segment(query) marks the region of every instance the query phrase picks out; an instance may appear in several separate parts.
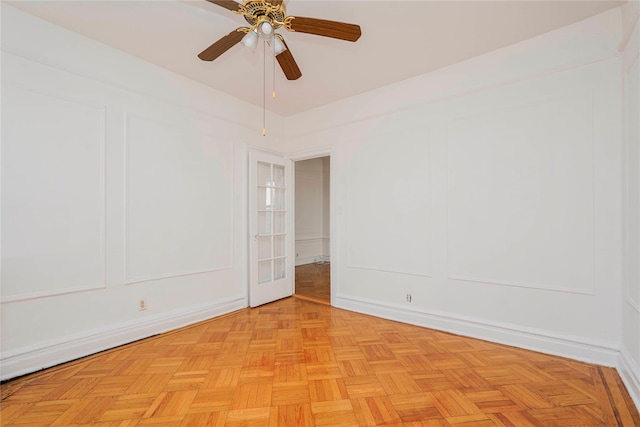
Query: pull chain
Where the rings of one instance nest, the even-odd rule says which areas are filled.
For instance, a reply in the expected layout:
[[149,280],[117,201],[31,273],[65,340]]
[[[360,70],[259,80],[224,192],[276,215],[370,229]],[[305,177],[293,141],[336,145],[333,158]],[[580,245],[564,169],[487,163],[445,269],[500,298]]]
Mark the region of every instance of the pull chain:
[[276,80],[275,76],[276,70],[276,63],[275,44],[275,38],[274,40],[273,47],[274,51],[273,58],[273,74],[272,72],[273,80],[273,86],[272,99],[275,99],[276,97]]
[[266,137],[266,42],[263,42],[263,128],[262,135]]

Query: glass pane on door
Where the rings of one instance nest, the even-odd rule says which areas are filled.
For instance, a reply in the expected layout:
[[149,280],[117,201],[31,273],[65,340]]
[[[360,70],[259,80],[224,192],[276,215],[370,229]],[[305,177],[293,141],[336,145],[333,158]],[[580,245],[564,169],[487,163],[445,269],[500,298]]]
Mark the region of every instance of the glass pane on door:
[[272,281],[271,270],[272,261],[260,261],[258,265],[258,279],[260,284],[268,283]]
[[285,204],[285,190],[283,189],[274,189],[273,192],[272,208],[275,210],[284,210]]
[[263,162],[258,162],[257,169],[257,186],[268,186],[271,181],[271,164]]
[[274,186],[283,188],[285,185],[285,170],[284,166],[274,165],[273,170],[273,178]]
[[286,278],[286,215],[286,202],[287,192],[285,186],[285,166],[261,162],[257,162],[257,249],[259,283],[264,284],[273,281]]
[[258,233],[261,235],[269,234],[272,229],[271,220],[272,222],[272,212],[258,212]]
[[286,262],[285,258],[274,259],[274,280],[283,279],[286,277]]
[[277,257],[281,257],[285,256],[285,236],[283,235],[278,235],[274,236],[274,256]]
[[272,259],[272,253],[271,249],[272,243],[272,237],[268,235],[264,236],[264,235],[259,237],[258,242],[258,259],[261,260]]
[[274,212],[273,215],[274,227],[273,229],[274,233],[280,234],[285,233],[285,212]]

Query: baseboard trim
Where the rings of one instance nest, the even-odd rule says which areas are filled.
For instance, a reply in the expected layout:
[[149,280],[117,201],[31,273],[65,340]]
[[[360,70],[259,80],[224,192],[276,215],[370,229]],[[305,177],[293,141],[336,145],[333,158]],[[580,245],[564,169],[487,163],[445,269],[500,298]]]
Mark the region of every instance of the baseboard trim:
[[313,264],[318,257],[317,256],[315,257],[311,257],[297,258],[295,264],[296,268],[298,266],[304,265]]
[[0,363],[1,367],[0,380],[4,381],[86,356],[125,344],[205,320],[233,312],[247,307],[247,302],[245,298],[236,298],[215,303],[196,306],[148,317],[142,320],[125,322],[108,327],[96,329],[75,335],[67,336],[57,340],[0,354]]
[[330,256],[324,256],[320,256],[308,257],[304,258],[300,258],[296,259],[295,265],[296,267],[298,266],[311,264],[316,263],[320,261],[323,263],[330,263]]
[[636,407],[640,412],[640,368],[633,360],[625,347],[620,350],[620,354],[618,364],[616,368],[622,380],[626,387],[628,392]]
[[612,367],[618,366],[620,352],[613,343],[588,341],[578,337],[557,335],[545,331],[523,328],[516,325],[504,324],[450,314],[431,311],[421,311],[404,306],[385,303],[341,295],[336,295],[333,301],[335,307],[411,324],[489,341],[596,364]]

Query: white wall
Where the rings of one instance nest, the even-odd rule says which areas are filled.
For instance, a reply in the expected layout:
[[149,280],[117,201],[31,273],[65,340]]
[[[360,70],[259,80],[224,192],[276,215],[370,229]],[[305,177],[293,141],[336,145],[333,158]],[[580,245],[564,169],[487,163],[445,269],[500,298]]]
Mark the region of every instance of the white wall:
[[[246,261],[246,159],[248,146],[273,143],[274,139],[260,136],[260,109],[180,77],[2,4],[2,269],[1,273],[2,323],[2,380],[247,306]],[[282,132],[282,118],[270,117],[275,137]],[[138,300],[145,299],[148,309],[139,312]],[[242,124],[235,117],[249,117]]]
[[629,4],[622,8],[623,29],[622,56],[624,137],[625,144],[623,154],[624,164],[623,186],[625,190],[623,194],[623,259],[622,318],[623,325],[621,341],[621,374],[638,407],[640,407],[640,60],[640,28],[638,16],[640,12],[639,2]]
[[329,204],[330,189],[329,184],[329,157],[325,157],[299,161],[295,162],[295,204],[296,266],[322,261],[330,261]]
[[334,303],[339,307],[611,366],[617,365],[622,334],[621,294],[621,62],[618,51],[621,35],[620,11],[614,11],[447,68],[288,118],[283,150],[292,154],[332,148],[335,212],[333,265]]

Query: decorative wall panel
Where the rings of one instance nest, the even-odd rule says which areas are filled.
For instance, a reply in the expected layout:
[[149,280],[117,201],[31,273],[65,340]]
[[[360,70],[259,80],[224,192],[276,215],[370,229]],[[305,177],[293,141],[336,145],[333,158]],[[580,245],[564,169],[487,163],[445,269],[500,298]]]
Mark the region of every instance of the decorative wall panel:
[[448,231],[448,275],[453,279],[581,293],[594,293],[594,216],[593,105],[591,91],[584,91],[557,96],[476,115],[450,119],[447,129]]
[[3,302],[81,291],[103,287],[105,266],[104,242],[105,222],[104,199],[104,175],[105,109],[11,86],[4,85],[2,91],[3,126],[2,131],[2,290]]
[[233,242],[233,143],[216,140],[213,136],[131,115],[127,117],[126,242],[126,282],[130,283],[229,268],[232,264]]
[[347,176],[347,196],[346,213],[348,244],[347,254],[349,267],[427,276],[431,276],[431,190],[428,140],[411,135],[399,136],[392,145],[388,139],[371,140],[353,149],[358,152],[349,165]]

